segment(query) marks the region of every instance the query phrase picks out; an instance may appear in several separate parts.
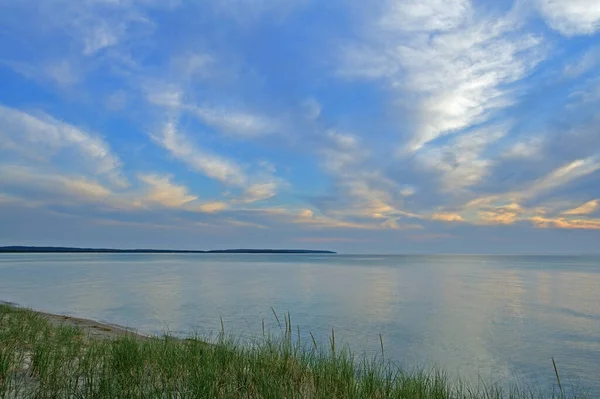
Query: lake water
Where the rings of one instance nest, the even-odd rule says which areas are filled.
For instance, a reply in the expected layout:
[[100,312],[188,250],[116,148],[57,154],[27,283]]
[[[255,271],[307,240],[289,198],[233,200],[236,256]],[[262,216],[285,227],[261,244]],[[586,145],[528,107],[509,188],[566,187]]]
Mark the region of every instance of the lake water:
[[469,381],[483,380],[503,384],[519,381],[525,385],[550,387],[555,383],[551,357],[555,357],[562,380],[578,385],[590,392],[592,397],[600,397],[600,257],[586,256],[400,256],[167,254],[0,254],[0,300],[10,301],[39,310],[83,317],[134,327],[143,333],[212,334],[219,332],[222,317],[227,332],[239,337],[261,336],[263,318],[268,328],[277,328],[271,306],[281,315],[289,311],[295,328],[299,324],[302,339],[306,339],[310,330],[320,342],[327,343],[333,326],[337,343],[349,345],[355,353],[374,357],[380,350],[379,333],[383,338],[386,357],[404,366],[438,366]]

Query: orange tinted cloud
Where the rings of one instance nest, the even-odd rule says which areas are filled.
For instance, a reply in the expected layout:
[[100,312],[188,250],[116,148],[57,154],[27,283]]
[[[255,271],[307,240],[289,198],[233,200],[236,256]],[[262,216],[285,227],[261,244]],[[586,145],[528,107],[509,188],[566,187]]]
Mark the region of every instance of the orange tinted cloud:
[[460,222],[464,221],[463,217],[460,214],[456,213],[433,213],[431,217],[432,220],[444,221],[449,222]]
[[593,213],[598,208],[600,201],[600,200],[596,199],[588,202],[578,207],[563,212],[563,215],[585,215]]
[[540,228],[549,228],[572,229],[594,229],[600,230],[600,219],[576,219],[570,220],[563,218],[545,218],[537,216],[529,219],[533,223],[535,227]]

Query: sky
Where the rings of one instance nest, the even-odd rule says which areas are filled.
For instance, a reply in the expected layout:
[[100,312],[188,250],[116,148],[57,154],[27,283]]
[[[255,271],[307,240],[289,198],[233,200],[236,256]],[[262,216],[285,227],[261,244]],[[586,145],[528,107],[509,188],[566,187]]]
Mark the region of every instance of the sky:
[[600,249],[600,4],[597,0],[382,0],[371,2],[355,0],[79,0],[0,0],[0,245],[41,245],[177,249],[288,248],[330,249],[345,253],[599,253]]

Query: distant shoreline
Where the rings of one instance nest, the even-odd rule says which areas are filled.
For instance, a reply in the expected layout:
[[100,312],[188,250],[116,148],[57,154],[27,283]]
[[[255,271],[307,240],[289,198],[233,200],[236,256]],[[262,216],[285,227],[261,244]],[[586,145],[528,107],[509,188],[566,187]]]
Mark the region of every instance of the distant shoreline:
[[238,249],[216,250],[171,250],[149,249],[119,249],[97,248],[56,247],[17,246],[0,247],[0,253],[128,253],[173,254],[215,254],[219,253],[228,254],[337,254],[333,251],[321,250],[285,249]]

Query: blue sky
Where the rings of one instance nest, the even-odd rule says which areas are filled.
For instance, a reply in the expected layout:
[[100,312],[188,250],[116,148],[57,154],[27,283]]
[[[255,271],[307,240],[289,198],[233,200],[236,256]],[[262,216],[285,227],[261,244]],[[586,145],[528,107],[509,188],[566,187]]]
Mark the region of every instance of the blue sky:
[[0,0],[0,243],[6,245],[41,245],[178,248],[326,248],[348,253],[598,253],[600,246],[600,34],[600,3],[596,0],[477,1],[461,0],[318,1],[312,0],[80,0]]

